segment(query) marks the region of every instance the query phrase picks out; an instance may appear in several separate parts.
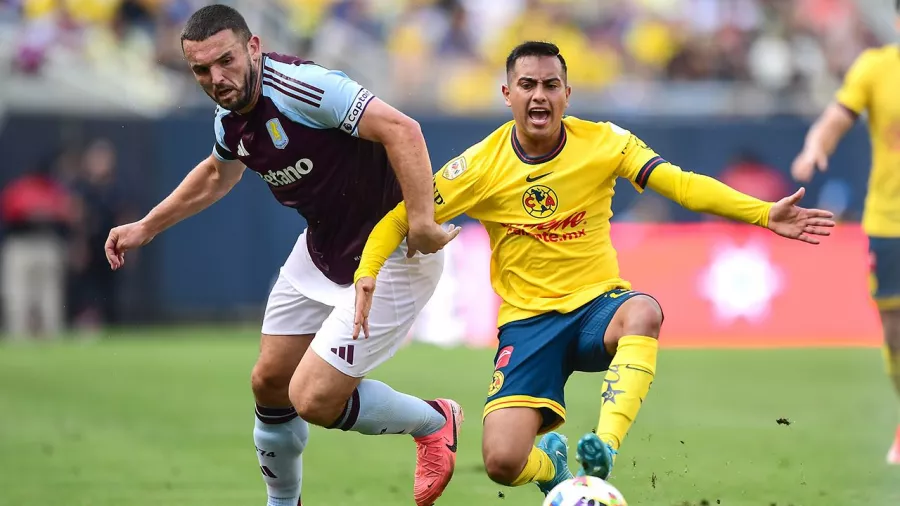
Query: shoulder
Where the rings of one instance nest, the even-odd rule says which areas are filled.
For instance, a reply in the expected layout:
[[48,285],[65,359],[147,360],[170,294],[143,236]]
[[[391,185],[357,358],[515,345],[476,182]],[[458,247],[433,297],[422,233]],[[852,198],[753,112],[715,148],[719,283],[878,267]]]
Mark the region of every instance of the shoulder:
[[586,133],[590,135],[595,135],[599,134],[620,136],[627,137],[631,132],[610,121],[592,121],[586,120],[573,116],[565,116],[563,120],[568,132],[577,134],[582,133]]
[[593,149],[598,148],[601,150],[612,150],[621,152],[634,135],[628,130],[611,121],[590,121],[570,116],[563,119],[570,138],[584,139],[590,143]]
[[262,78],[263,95],[269,98],[280,111],[293,121],[315,128],[338,128],[352,135],[357,135],[356,128],[363,112],[374,95],[341,71],[327,68],[310,61],[288,56],[267,54],[263,61]]
[[477,174],[502,152],[503,138],[508,142],[514,122],[510,121],[494,131],[477,143],[469,147],[461,154],[448,161],[438,172],[446,180],[455,180],[464,173]]
[[871,47],[864,50],[858,55],[853,64],[853,66],[858,68],[873,69],[882,63],[893,60],[900,60],[900,51],[896,45],[891,44],[877,47]]
[[214,113],[214,121],[217,123],[222,123],[225,118],[232,114],[232,111],[225,109],[220,106],[216,106]]
[[305,97],[321,100],[326,93],[331,93],[347,83],[353,82],[348,75],[339,70],[327,68],[312,61],[304,60],[297,57],[287,56],[274,53],[267,53],[264,59],[262,71],[263,84],[284,91],[299,93]]
[[502,154],[511,149],[512,143],[511,137],[513,128],[515,124],[512,119],[499,127],[482,139],[482,140],[468,148],[463,154],[469,162],[476,165],[486,161],[492,161]]
[[227,149],[226,132],[226,119],[232,115],[232,112],[219,106],[217,106],[214,113],[214,129],[217,143]]
[[309,60],[304,60],[298,57],[283,55],[276,53],[266,53],[263,62],[263,78],[294,79],[308,79],[312,80],[319,79],[331,73],[346,77],[342,72],[326,68]]
[[273,93],[283,99],[294,101],[314,107],[320,107],[325,91],[317,81],[321,81],[322,68],[311,62],[274,53],[267,53],[263,61],[262,72],[262,84],[265,96]]
[[493,131],[480,141],[469,148],[466,152],[471,152],[472,155],[489,156],[495,153],[506,149],[511,146],[511,136],[515,122],[511,119]]

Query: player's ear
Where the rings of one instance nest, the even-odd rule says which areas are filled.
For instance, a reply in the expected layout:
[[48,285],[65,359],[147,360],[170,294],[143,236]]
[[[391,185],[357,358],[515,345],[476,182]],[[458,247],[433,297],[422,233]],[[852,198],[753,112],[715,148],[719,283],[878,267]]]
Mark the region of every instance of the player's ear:
[[506,106],[509,107],[512,105],[509,97],[510,95],[510,89],[508,85],[504,83],[501,87],[502,94],[503,94]]
[[247,46],[248,53],[251,58],[254,58],[259,55],[261,45],[259,37],[253,34],[248,41]]

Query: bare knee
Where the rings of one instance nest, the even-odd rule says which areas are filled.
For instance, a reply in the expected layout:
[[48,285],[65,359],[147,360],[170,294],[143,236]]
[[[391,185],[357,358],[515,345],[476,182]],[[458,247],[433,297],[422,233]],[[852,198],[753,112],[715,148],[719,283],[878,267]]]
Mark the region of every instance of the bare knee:
[[282,370],[272,364],[268,364],[261,360],[256,363],[251,374],[251,387],[257,403],[264,406],[275,407],[283,407],[289,405],[289,401],[288,390],[293,369]]
[[251,374],[251,385],[257,404],[268,407],[285,407],[290,406],[289,387],[292,377],[314,336],[310,335],[300,336],[280,336],[263,334],[261,337],[260,354]]
[[289,393],[291,402],[300,417],[312,424],[327,428],[332,426],[338,420],[347,404],[348,397],[327,388],[327,385],[321,382],[304,380],[304,375],[300,374],[294,376],[290,383]]
[[527,454],[522,455],[521,452],[509,447],[498,447],[496,448],[484,448],[483,455],[485,469],[487,474],[491,480],[499,484],[507,486],[511,485],[522,472],[527,462]]
[[663,320],[663,315],[662,310],[658,302],[649,296],[639,295],[627,301],[623,306],[625,310],[623,325],[623,335],[635,335],[658,338]]
[[484,420],[484,430],[482,444],[483,458],[486,472],[492,481],[503,485],[511,485],[520,475],[525,467],[534,444],[534,440],[543,419],[540,411],[532,408],[515,407],[491,411]]

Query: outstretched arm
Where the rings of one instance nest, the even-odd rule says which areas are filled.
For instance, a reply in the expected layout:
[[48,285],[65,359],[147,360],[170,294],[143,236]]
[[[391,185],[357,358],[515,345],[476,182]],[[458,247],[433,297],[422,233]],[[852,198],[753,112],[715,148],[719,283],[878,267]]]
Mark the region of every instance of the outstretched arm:
[[112,270],[119,270],[125,263],[124,252],[146,245],[158,234],[181,221],[202,211],[226,195],[237,183],[241,178],[245,168],[241,162],[222,160],[212,155],[196,166],[184,179],[174,191],[156,206],[142,220],[113,228],[110,232],[105,247],[105,253]]
[[704,175],[681,171],[678,167],[668,163],[662,163],[648,175],[647,186],[684,207],[693,211],[717,215],[734,220],[765,227],[782,236],[813,244],[819,244],[819,240],[814,236],[828,236],[834,224],[832,213],[824,210],[803,208],[796,205],[802,198],[806,190],[802,188],[792,195],[773,203],[763,201],[742,193],[715,179]]
[[630,132],[614,127],[613,132],[626,138],[622,142],[621,157],[617,170],[618,175],[629,179],[641,193],[647,187],[690,210],[721,216],[730,219],[768,228],[779,235],[813,244],[820,242],[814,236],[827,236],[834,225],[832,212],[816,209],[807,209],[796,206],[806,191],[802,188],[792,195],[774,203],[762,201],[738,191],[712,177],[685,171],[665,160],[646,144]]

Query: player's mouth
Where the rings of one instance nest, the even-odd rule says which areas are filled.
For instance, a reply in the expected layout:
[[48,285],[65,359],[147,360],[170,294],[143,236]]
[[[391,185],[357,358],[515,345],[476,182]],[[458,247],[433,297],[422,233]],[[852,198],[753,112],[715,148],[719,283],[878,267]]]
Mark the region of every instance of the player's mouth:
[[551,114],[549,109],[541,107],[533,107],[528,110],[528,116],[531,122],[536,126],[540,127],[549,124]]
[[232,88],[228,88],[226,89],[221,89],[216,92],[216,97],[219,99],[225,99],[229,97],[232,93],[236,93],[236,90]]

